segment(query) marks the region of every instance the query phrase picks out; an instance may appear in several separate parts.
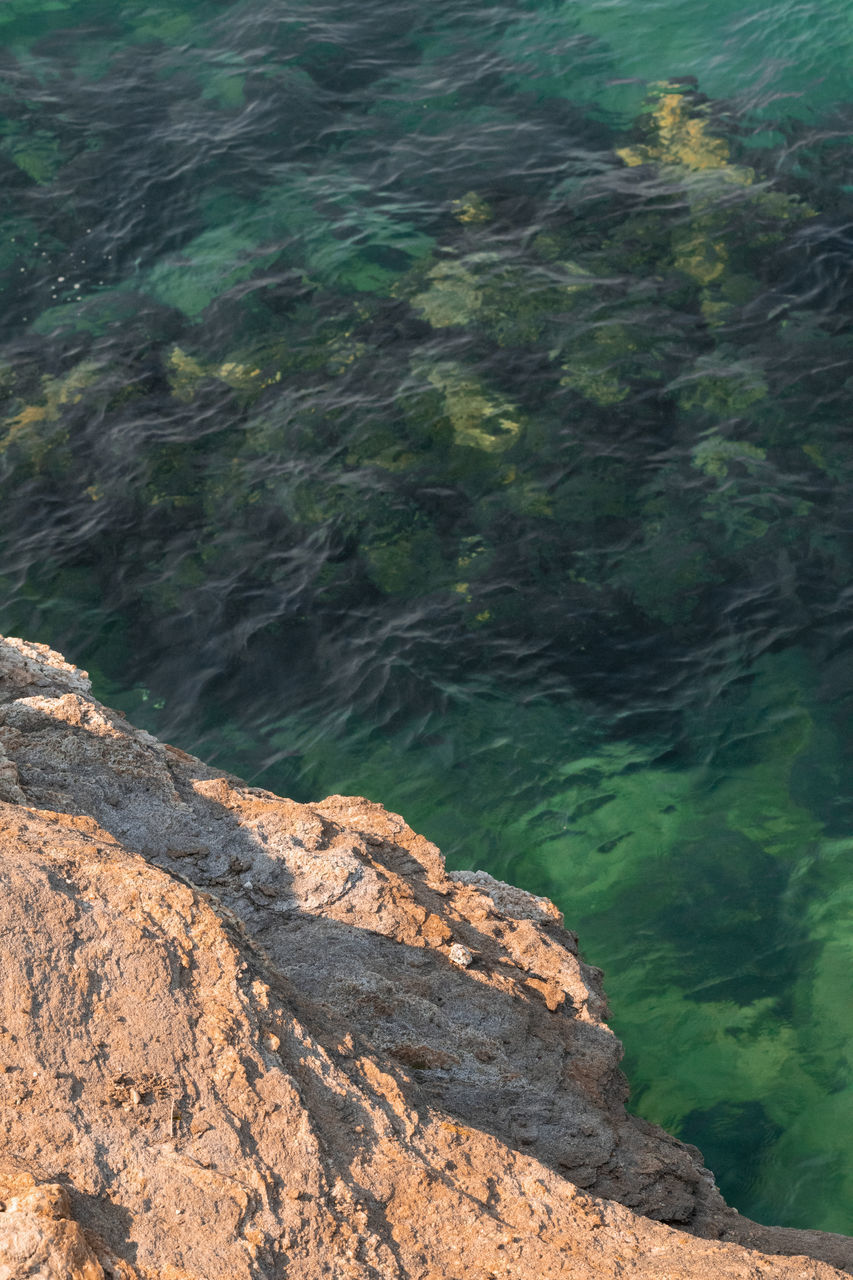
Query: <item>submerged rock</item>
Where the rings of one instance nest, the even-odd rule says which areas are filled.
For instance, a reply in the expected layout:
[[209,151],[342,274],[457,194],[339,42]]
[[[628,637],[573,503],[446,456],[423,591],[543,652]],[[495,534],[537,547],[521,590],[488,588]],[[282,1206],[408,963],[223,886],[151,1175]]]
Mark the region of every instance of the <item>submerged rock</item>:
[[759,1227],[726,1208],[698,1151],[626,1113],[619,1043],[608,1028],[600,972],[585,964],[553,904],[478,873],[447,874],[439,850],[376,803],[338,796],[305,806],[244,784],[137,729],[94,700],[84,674],[42,645],[0,639],[0,750],[4,967],[0,996],[0,1088],[4,1133],[0,1157],[0,1277],[57,1276],[234,1280],[251,1277],[479,1280],[498,1277],[832,1277],[853,1269],[853,1242],[841,1236]]

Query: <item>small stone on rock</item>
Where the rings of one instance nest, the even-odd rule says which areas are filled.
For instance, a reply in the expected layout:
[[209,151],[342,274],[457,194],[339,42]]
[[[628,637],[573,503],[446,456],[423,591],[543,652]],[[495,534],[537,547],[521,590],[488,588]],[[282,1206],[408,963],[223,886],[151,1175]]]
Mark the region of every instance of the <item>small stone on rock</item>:
[[455,943],[450,947],[449,956],[451,963],[461,968],[468,968],[472,963],[474,958],[471,950],[459,943]]

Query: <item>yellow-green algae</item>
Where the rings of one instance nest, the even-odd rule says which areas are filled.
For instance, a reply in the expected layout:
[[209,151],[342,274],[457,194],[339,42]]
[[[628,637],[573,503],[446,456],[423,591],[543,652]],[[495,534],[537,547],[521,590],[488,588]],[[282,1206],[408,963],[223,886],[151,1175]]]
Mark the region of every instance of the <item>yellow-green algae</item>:
[[459,445],[483,450],[488,453],[500,453],[513,446],[523,429],[517,411],[512,404],[494,397],[488,393],[478,379],[467,373],[462,365],[452,362],[442,362],[431,367],[422,367],[420,371],[434,387],[442,393],[448,416],[452,425],[454,440]]

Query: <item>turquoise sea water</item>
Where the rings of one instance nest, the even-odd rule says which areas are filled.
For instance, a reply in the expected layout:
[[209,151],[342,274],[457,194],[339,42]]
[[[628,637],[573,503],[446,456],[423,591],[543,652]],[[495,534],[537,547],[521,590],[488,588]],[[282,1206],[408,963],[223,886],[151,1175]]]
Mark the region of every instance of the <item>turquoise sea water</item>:
[[100,0],[4,0],[0,9],[0,269],[5,297],[0,321],[0,630],[49,642],[92,672],[98,694],[159,734],[271,788],[308,800],[339,790],[381,800],[442,845],[452,866],[476,866],[555,898],[605,977],[638,1111],[702,1148],[731,1204],[762,1221],[853,1231],[851,987],[853,445],[849,407],[853,337],[853,8],[848,4],[590,0],[511,3],[117,3]]

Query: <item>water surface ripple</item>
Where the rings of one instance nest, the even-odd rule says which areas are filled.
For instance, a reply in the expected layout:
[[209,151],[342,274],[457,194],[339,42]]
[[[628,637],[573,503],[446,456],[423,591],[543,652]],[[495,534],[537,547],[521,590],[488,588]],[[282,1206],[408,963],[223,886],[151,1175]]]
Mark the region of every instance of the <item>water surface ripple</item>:
[[477,866],[554,897],[604,970],[639,1112],[700,1146],[733,1204],[760,1220],[853,1232],[850,1033],[853,626],[853,443],[848,422],[853,308],[852,11],[846,0],[784,0],[771,8],[732,0],[521,0],[517,3],[173,0],[5,0],[0,12],[0,187],[2,203],[0,350],[0,629],[51,643],[92,672],[98,694],[159,734],[299,800],[337,791],[363,793],[403,812],[460,866]]

